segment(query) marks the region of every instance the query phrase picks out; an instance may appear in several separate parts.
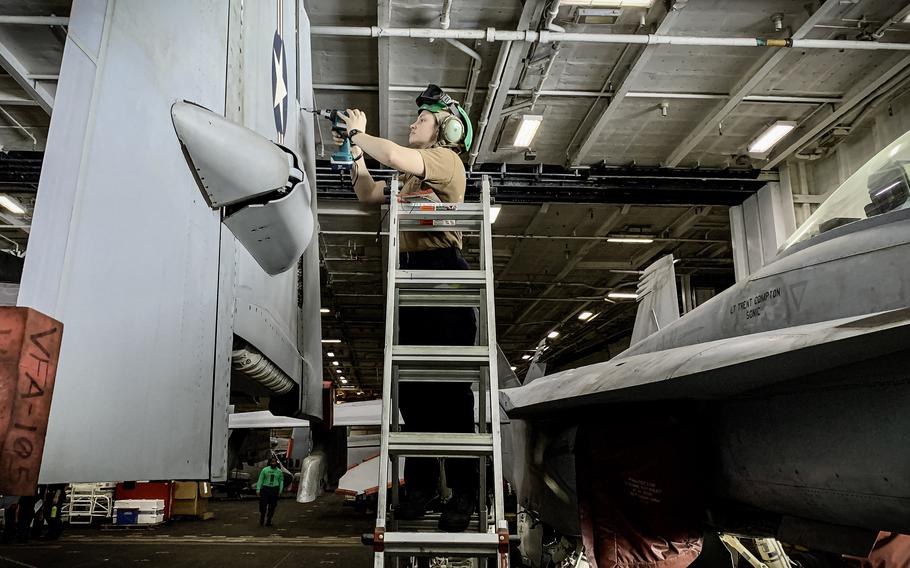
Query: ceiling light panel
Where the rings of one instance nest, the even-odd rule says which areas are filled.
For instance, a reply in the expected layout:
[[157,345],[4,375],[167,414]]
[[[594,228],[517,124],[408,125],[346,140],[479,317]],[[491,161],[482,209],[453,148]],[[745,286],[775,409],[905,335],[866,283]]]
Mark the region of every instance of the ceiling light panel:
[[779,142],[796,127],[796,122],[790,121],[777,121],[758,136],[748,147],[748,152],[754,154],[763,154],[767,152]]
[[543,119],[543,115],[524,115],[515,137],[513,144],[514,147],[529,147]]

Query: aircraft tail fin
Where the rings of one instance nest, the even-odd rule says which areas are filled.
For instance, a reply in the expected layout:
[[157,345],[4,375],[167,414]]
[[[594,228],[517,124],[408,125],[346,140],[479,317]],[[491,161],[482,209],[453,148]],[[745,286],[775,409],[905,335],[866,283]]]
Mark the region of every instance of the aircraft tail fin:
[[631,341],[632,345],[664,327],[680,317],[673,255],[665,255],[645,269],[640,277],[637,290],[638,298],[638,308]]
[[512,388],[521,386],[521,382],[513,370],[510,363],[500,346],[497,343],[497,363],[499,384],[499,388]]

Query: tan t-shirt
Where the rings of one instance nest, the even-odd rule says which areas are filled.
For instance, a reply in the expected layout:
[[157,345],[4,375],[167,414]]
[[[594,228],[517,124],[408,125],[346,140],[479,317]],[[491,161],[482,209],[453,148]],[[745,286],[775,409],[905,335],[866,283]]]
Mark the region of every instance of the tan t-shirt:
[[[402,202],[423,202],[460,203],[464,202],[466,179],[464,164],[455,152],[447,148],[435,148],[416,150],[422,154],[425,167],[423,179],[409,174],[403,178],[399,197]],[[400,252],[413,252],[452,247],[462,248],[462,236],[460,231],[446,231],[442,232],[402,232]]]

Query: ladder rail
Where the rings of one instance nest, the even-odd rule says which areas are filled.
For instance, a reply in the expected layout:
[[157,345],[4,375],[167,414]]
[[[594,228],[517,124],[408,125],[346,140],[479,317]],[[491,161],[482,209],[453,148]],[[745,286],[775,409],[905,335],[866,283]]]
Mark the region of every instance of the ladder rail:
[[[387,275],[388,280],[386,310],[385,349],[383,380],[383,391],[381,416],[380,461],[376,528],[385,530],[387,523],[387,489],[389,481],[389,435],[391,427],[392,385],[393,380],[392,371],[392,351],[395,340],[396,312],[395,276],[398,265],[399,236],[398,229],[398,179],[394,176],[390,183],[389,228],[388,266]],[[382,567],[382,553],[376,553],[376,567]]]
[[[493,453],[494,515],[497,529],[508,529],[507,522],[505,521],[502,461],[499,400],[496,334],[495,303],[493,295],[494,285],[492,262],[493,258],[492,245],[492,229],[490,205],[490,181],[488,176],[484,176],[481,181],[485,235],[481,244],[486,280],[486,288],[484,292],[486,304],[487,345],[489,350],[488,379],[489,377],[488,390],[490,405],[491,432],[494,446]],[[479,404],[486,404],[484,400]]]

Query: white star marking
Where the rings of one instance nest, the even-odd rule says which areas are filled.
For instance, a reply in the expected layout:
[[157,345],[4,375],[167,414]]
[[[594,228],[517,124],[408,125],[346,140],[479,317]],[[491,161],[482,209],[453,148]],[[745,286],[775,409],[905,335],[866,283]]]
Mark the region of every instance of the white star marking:
[[288,94],[282,71],[283,69],[283,59],[284,55],[282,50],[280,58],[273,53],[273,60],[275,68],[276,78],[275,97],[273,107],[279,107],[284,99]]

